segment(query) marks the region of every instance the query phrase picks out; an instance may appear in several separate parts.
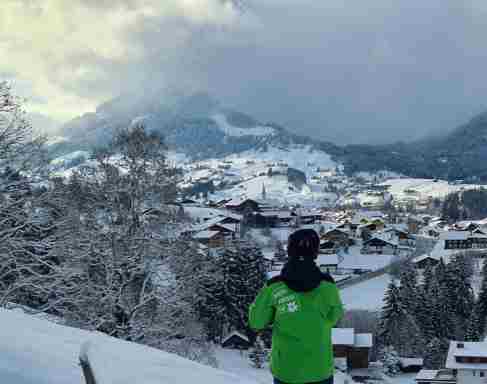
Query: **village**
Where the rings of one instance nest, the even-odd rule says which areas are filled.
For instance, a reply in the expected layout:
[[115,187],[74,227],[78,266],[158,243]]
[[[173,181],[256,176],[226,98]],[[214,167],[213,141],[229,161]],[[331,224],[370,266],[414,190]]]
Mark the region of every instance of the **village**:
[[[405,262],[413,263],[420,276],[426,268],[436,266],[440,261],[447,263],[458,253],[467,252],[474,259],[475,273],[478,280],[487,246],[487,220],[447,222],[435,208],[437,196],[422,197],[408,188],[395,200],[388,184],[367,182],[367,192],[362,192],[362,187],[351,187],[357,195],[364,194],[368,197],[360,203],[320,207],[320,203],[303,207],[292,205],[287,206],[268,197],[265,185],[257,198],[243,197],[216,201],[185,199],[174,202],[193,223],[187,233],[199,243],[201,252],[216,252],[228,243],[250,238],[262,248],[268,277],[278,275],[286,259],[286,248],[288,235],[299,228],[313,228],[319,233],[321,241],[317,263],[322,271],[331,274],[342,292],[346,310],[380,310],[387,284],[392,273]],[[423,369],[423,359],[409,356],[400,357],[401,372],[396,380],[387,381],[381,373],[377,362],[369,360],[374,346],[373,334],[358,332],[352,328],[335,328],[333,334],[336,368],[348,374],[357,382],[380,382],[429,384],[434,383],[459,384],[482,383],[487,369],[487,342],[470,343],[451,341],[448,357],[441,370]],[[248,338],[235,330],[222,341],[222,348],[241,350],[251,348]],[[328,170],[328,179],[336,180],[337,176]],[[431,185],[446,182],[430,181]],[[403,185],[408,185],[407,180],[402,180]],[[369,284],[375,284],[371,290]]]

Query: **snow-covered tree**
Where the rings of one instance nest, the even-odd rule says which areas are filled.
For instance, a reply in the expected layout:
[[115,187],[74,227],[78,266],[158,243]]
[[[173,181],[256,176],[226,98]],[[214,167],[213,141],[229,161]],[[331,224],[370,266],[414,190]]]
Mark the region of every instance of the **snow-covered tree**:
[[287,252],[285,250],[281,242],[279,241],[276,242],[276,247],[274,255],[274,259],[280,262],[286,262],[288,258]]
[[467,341],[473,341],[477,342],[482,340],[482,322],[481,317],[478,310],[477,306],[472,312],[469,318],[467,323],[467,327],[465,331],[465,335],[464,340]]
[[482,270],[481,272],[482,280],[481,287],[476,305],[479,317],[480,324],[480,328],[479,328],[481,335],[485,335],[485,330],[487,315],[487,263],[484,259]]
[[389,376],[394,376],[400,373],[400,360],[399,355],[395,349],[391,346],[383,348],[380,353],[380,360],[382,364],[383,370],[384,373]]
[[424,355],[424,369],[440,369],[444,366],[449,345],[448,341],[445,339],[433,338],[428,344],[425,351]]
[[249,357],[251,364],[254,368],[259,369],[263,368],[266,362],[267,358],[267,354],[265,350],[264,343],[258,336],[253,346],[249,352]]
[[[57,212],[55,198],[46,187],[47,183],[47,163],[42,138],[36,138],[23,110],[21,100],[15,96],[7,83],[0,81],[0,306],[14,303],[38,307],[44,304],[49,293],[51,285],[56,281],[58,260],[52,257],[51,251],[57,239],[58,227],[62,221]],[[45,284],[47,276],[50,283]]]

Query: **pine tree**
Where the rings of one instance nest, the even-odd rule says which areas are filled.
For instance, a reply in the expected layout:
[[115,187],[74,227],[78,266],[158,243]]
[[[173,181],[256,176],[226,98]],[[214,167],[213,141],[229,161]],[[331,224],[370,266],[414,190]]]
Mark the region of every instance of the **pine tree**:
[[241,331],[245,330],[249,334],[251,333],[247,326],[248,311],[250,306],[260,290],[265,283],[266,279],[265,261],[261,250],[249,240],[247,239],[236,243],[231,251],[231,256],[226,259],[225,269],[226,273],[225,277],[226,293],[228,298],[229,308],[228,312],[229,325],[232,329]]
[[267,354],[265,350],[264,344],[260,338],[261,337],[257,337],[253,347],[249,353],[249,358],[253,367],[259,369],[263,368],[267,358]]
[[454,312],[454,333],[450,335],[450,338],[463,339],[465,335],[465,331],[470,317],[474,307],[474,294],[470,283],[471,273],[472,273],[466,255],[461,254],[454,257],[447,267],[447,283],[448,295],[447,303]]
[[481,270],[482,281],[478,299],[476,305],[478,311],[480,326],[479,330],[481,335],[484,335],[485,333],[487,314],[487,263],[484,258],[483,264],[482,271]]
[[400,362],[399,355],[393,347],[389,346],[384,348],[380,353],[381,358],[380,359],[383,367],[383,371],[386,375],[393,376],[397,375],[400,371]]
[[406,263],[402,265],[402,269],[400,275],[400,293],[402,302],[406,311],[410,314],[414,316],[416,314],[418,306],[418,298],[417,271],[412,263]]
[[443,339],[435,338],[428,343],[424,356],[424,369],[440,369],[444,366],[449,345],[447,340]]
[[477,306],[472,312],[468,320],[464,340],[467,341],[472,341],[476,342],[481,341],[482,336],[481,329],[482,325],[481,324],[481,319]]

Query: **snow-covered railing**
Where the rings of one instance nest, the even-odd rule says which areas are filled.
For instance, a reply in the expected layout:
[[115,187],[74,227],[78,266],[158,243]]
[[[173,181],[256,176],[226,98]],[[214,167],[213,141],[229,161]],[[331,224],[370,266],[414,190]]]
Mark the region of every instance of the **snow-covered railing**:
[[80,353],[79,357],[80,365],[82,369],[86,384],[101,384],[97,380],[92,366],[90,362],[88,353],[90,344],[86,341],[81,347]]

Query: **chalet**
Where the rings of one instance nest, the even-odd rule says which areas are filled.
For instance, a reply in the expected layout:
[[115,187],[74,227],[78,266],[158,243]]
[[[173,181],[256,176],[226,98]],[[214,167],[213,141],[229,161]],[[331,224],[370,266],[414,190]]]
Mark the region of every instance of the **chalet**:
[[473,342],[451,341],[450,344],[445,367],[452,370],[456,373],[457,384],[484,384],[487,380],[487,342]]
[[219,232],[223,234],[225,238],[230,238],[235,239],[237,234],[235,225],[230,224],[226,224],[218,223],[217,224],[213,224],[206,229],[209,231],[214,231]]
[[322,254],[332,254],[336,253],[339,248],[339,245],[335,242],[336,241],[324,239],[326,240],[321,240],[319,253]]
[[424,224],[423,220],[419,217],[413,216],[409,216],[407,220],[407,224],[409,232],[412,233],[418,233],[420,229]]
[[205,230],[197,233],[193,236],[194,239],[202,244],[206,245],[210,248],[218,248],[223,246],[225,242],[225,236],[223,233],[216,231],[211,231]]
[[453,371],[444,369],[440,370],[428,370],[422,369],[418,374],[415,379],[417,384],[457,384],[456,378]]
[[336,244],[345,246],[350,244],[350,237],[348,233],[346,231],[336,228],[335,228],[325,232],[322,236],[322,239],[332,241]]
[[361,251],[362,254],[370,254],[374,253],[379,254],[397,254],[398,250],[398,243],[392,240],[385,239],[378,236],[374,236],[363,243],[363,247]]
[[346,358],[347,362],[347,367],[349,370],[356,369],[365,369],[369,367],[369,358],[370,350],[372,347],[372,334],[356,334],[354,328],[332,328],[332,339],[334,354],[335,358]]
[[319,254],[317,259],[316,262],[322,272],[324,272],[332,274],[336,272],[338,267],[339,262],[338,257],[336,254],[332,255],[323,255]]
[[260,207],[260,205],[257,201],[250,199],[235,199],[226,203],[225,206],[228,209],[239,213],[252,212],[259,211]]
[[412,259],[412,263],[414,264],[417,269],[423,270],[429,266],[432,267],[436,266],[440,261],[439,258],[436,257],[429,254],[425,254],[414,258]]
[[478,233],[472,233],[471,237],[470,235],[471,247],[474,249],[487,249],[487,235],[480,233],[476,232]]
[[253,221],[256,227],[265,228],[265,227],[269,227],[274,228],[279,226],[280,222],[279,216],[279,212],[277,211],[267,211],[263,212],[256,212],[253,217]]
[[407,228],[408,227],[406,227],[399,224],[397,225],[393,225],[389,227],[386,228],[384,232],[385,233],[390,235],[390,239],[396,239],[399,245],[407,246],[411,247],[415,245],[415,239],[410,234]]
[[448,250],[453,249],[468,249],[472,248],[470,238],[470,232],[466,231],[448,231],[440,234],[440,240],[444,245],[444,249]]
[[250,348],[251,344],[248,338],[248,337],[239,332],[235,331],[231,333],[224,339],[223,340],[221,344],[223,348],[230,349],[244,350]]

